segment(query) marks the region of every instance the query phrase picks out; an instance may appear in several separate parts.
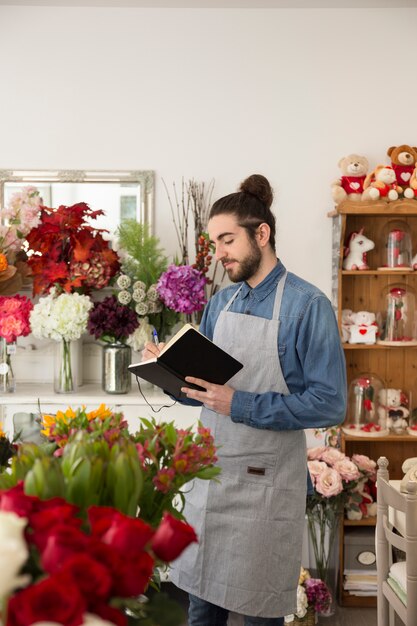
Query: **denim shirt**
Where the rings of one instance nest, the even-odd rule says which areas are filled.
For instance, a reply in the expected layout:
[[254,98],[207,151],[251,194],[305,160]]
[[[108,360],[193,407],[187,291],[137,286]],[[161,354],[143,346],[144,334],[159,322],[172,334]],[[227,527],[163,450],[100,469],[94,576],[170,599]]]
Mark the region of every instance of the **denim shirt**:
[[[251,427],[278,430],[292,430],[328,427],[338,424],[344,419],[346,406],[346,376],[345,361],[336,319],[330,301],[319,289],[293,274],[288,272],[281,307],[277,349],[283,374],[290,393],[286,395],[276,392],[254,393],[237,389],[232,397],[231,418],[235,423],[243,423]],[[242,284],[242,289],[234,300],[229,311],[272,319],[272,315],[277,283],[286,271],[284,266],[280,261],[260,284],[252,288],[245,282],[228,286],[213,296],[206,307],[199,330],[212,340],[217,318],[233,294]],[[247,349],[256,352],[256,345],[250,345]],[[185,401],[186,404],[199,404],[191,401]]]

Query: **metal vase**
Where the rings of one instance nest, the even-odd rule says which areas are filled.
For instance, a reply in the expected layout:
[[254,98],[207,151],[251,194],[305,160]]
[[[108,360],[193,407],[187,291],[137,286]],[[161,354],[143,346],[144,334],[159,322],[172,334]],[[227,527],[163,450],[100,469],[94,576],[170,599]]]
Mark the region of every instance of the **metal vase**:
[[128,368],[131,362],[131,347],[125,344],[119,343],[108,343],[103,346],[102,373],[102,387],[105,392],[111,394],[121,394],[128,393],[131,388],[131,374]]

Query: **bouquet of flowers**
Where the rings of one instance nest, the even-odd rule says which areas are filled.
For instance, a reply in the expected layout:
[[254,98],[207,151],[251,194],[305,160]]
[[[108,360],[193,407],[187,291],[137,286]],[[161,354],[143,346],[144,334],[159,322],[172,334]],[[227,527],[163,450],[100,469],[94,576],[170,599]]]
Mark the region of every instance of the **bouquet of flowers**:
[[[136,622],[150,625],[169,623],[159,618],[154,621],[152,602],[142,603],[137,598],[147,589],[156,565],[166,563],[167,554],[173,561],[192,542],[197,540],[194,530],[186,523],[166,515],[156,530],[138,518],[132,518],[113,508],[93,505],[88,507],[85,518],[81,517],[78,507],[60,497],[45,500],[26,493],[21,482],[17,486],[0,492],[0,547],[2,554],[2,574],[0,580],[1,615],[5,626],[24,626],[37,623],[59,624],[65,626],[87,625],[104,626],[127,626],[128,622],[124,609],[128,608],[138,617]],[[169,610],[170,624],[179,624],[181,617],[177,622]]]
[[95,338],[107,343],[126,343],[127,338],[138,328],[139,322],[137,314],[128,306],[119,302],[115,295],[106,297],[104,300],[95,303],[89,315],[87,327],[90,334],[92,334]]
[[169,334],[172,328],[179,318],[178,313],[165,306],[158,293],[156,287],[161,274],[167,269],[168,260],[161,250],[158,238],[150,234],[148,225],[140,224],[133,220],[125,220],[118,228],[118,240],[119,252],[122,262],[122,273],[116,281],[118,291],[116,295],[120,302],[129,306],[134,310],[140,319],[140,325],[129,341],[135,350],[141,350],[152,332],[155,327],[159,337],[163,339]]
[[29,316],[33,308],[32,302],[24,296],[16,295],[14,296],[0,296],[0,392],[9,392],[14,391],[15,387],[11,360],[10,356],[15,352],[16,348],[15,343],[18,336],[27,336],[30,332]]
[[297,588],[297,610],[295,615],[286,616],[284,622],[287,624],[305,624],[305,626],[314,626],[316,623],[316,613],[324,614],[330,607],[332,600],[330,591],[326,584],[320,579],[312,578],[309,571],[303,567],[301,567],[300,575]]
[[318,577],[327,584],[332,551],[338,531],[338,523],[345,507],[351,507],[363,485],[367,480],[376,480],[375,463],[363,455],[353,455],[351,459],[338,449],[327,446],[323,446],[308,449],[308,467],[314,488],[313,493],[307,496],[307,513],[309,533],[313,547]]
[[88,296],[75,293],[62,293],[58,296],[54,287],[48,296],[40,298],[30,315],[30,322],[32,331],[35,337],[42,338],[49,338],[62,343],[62,362],[60,362],[58,388],[65,392],[73,391],[74,385],[71,358],[70,342],[79,339],[87,328],[88,314],[93,305],[92,301]]
[[33,295],[48,292],[53,285],[64,291],[69,292],[77,290],[88,294],[93,289],[100,289],[108,285],[111,279],[117,272],[120,266],[117,253],[110,248],[109,243],[103,237],[104,229],[96,229],[86,222],[104,214],[101,210],[94,211],[84,202],[69,206],[60,205],[57,209],[41,207],[40,224],[32,229],[26,236],[30,249],[33,253],[28,262],[33,274]]
[[41,199],[37,187],[27,186],[21,192],[17,192],[12,195],[6,208],[0,210],[0,289],[2,293],[14,293],[20,289],[29,271],[26,262],[26,254],[22,250],[25,238],[29,231],[39,223]]

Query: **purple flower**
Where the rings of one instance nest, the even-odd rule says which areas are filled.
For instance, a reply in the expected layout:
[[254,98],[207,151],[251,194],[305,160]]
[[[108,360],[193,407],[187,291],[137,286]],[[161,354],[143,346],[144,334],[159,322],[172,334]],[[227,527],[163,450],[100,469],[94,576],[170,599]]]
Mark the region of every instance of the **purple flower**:
[[96,338],[108,342],[124,342],[127,337],[134,332],[139,325],[139,321],[135,312],[130,308],[120,304],[115,296],[108,296],[103,301],[94,303],[94,307],[90,312],[87,327],[89,332]]
[[304,581],[304,586],[305,588],[309,606],[313,606],[315,611],[322,612],[327,610],[332,600],[330,590],[322,579],[309,578]]
[[161,276],[157,285],[157,290],[161,300],[167,307],[177,312],[189,314],[202,310],[206,302],[204,287],[207,281],[206,277],[200,272],[189,265],[183,265],[177,266],[173,263]]

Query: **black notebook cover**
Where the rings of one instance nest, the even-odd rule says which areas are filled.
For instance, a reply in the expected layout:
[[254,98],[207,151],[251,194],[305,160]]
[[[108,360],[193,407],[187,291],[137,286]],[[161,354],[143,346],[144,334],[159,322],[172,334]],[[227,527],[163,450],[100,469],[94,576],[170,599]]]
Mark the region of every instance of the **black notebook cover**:
[[243,366],[240,362],[220,348],[189,324],[186,324],[169,342],[157,358],[130,365],[129,370],[138,376],[156,385],[168,393],[176,397],[184,397],[180,388],[185,386],[200,389],[200,387],[185,382],[185,376],[193,376],[217,384],[224,384],[238,372]]

